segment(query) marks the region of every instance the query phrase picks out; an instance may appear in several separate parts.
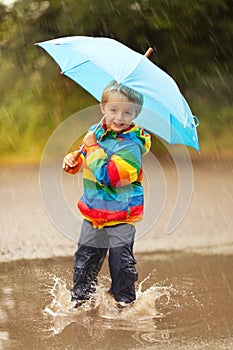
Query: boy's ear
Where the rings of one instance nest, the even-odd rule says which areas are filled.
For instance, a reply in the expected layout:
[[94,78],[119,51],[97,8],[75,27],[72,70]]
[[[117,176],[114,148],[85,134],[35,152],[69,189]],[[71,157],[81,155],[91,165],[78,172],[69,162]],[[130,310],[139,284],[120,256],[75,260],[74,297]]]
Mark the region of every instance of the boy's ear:
[[102,114],[105,114],[105,104],[101,103],[100,102],[100,107]]

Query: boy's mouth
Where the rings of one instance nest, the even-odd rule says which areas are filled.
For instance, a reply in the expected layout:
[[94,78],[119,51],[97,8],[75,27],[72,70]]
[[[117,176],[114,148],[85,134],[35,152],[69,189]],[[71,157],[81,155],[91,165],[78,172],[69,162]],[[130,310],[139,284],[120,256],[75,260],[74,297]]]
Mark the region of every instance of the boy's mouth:
[[124,126],[124,123],[120,123],[114,122],[113,123],[116,127],[120,127]]

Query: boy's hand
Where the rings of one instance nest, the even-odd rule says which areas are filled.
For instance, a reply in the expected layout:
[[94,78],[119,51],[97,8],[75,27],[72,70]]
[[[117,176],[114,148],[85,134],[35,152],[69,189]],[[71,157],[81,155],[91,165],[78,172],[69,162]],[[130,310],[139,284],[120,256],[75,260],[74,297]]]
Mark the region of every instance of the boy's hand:
[[62,169],[67,172],[70,170],[68,169],[75,167],[77,164],[78,166],[78,159],[81,153],[80,151],[75,151],[71,153],[70,153],[65,156],[63,160]]
[[88,132],[85,136],[82,142],[86,147],[87,145],[87,147],[92,145],[96,143],[96,137],[95,133],[91,132]]

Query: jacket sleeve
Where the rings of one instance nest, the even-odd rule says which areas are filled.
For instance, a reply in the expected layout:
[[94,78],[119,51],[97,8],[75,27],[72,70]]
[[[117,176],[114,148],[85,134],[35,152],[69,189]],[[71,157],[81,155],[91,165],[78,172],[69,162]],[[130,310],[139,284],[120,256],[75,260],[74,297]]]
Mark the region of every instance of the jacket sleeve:
[[91,171],[98,182],[103,185],[114,187],[124,186],[137,181],[141,173],[141,152],[139,147],[136,143],[132,142],[122,142],[122,145],[118,151],[109,156],[102,147],[98,145],[87,147],[87,154],[86,159],[87,165]]

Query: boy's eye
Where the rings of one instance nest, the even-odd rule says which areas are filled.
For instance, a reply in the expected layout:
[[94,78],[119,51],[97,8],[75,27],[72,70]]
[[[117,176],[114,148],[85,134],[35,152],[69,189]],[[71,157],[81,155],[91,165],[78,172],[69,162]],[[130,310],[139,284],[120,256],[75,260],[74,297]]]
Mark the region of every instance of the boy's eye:
[[112,113],[116,113],[117,111],[117,109],[115,108],[111,108],[108,110]]
[[128,118],[133,118],[134,117],[134,113],[131,111],[126,111],[125,113],[125,117]]
[[132,112],[130,111],[126,111],[125,114],[129,116],[132,116]]

